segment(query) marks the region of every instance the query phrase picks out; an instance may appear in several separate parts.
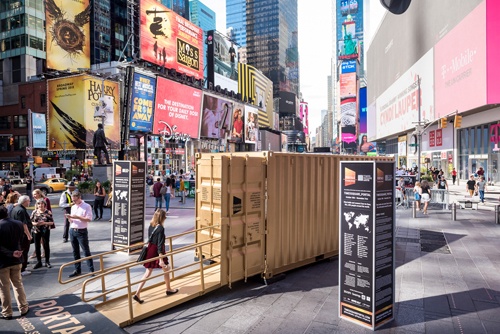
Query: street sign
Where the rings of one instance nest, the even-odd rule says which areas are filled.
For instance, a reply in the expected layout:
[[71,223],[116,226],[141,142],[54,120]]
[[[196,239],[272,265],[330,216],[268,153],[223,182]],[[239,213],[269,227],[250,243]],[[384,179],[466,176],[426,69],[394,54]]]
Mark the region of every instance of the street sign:
[[416,144],[409,144],[410,147],[418,147],[418,144],[414,143]]
[[30,146],[27,146],[26,149],[26,156],[30,156],[32,151]]
[[30,159],[28,159],[27,162],[32,164],[35,163],[34,159],[32,158]]

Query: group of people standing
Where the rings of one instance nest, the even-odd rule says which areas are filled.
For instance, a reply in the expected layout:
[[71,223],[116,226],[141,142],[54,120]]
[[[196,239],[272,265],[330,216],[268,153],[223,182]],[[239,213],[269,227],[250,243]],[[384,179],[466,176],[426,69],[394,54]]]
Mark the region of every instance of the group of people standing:
[[[162,182],[160,177],[157,178],[155,183],[153,176],[149,176],[146,181],[149,189],[149,197],[155,197],[155,211],[162,208],[164,200],[165,202],[165,210],[168,215],[169,211],[171,198],[175,198],[176,183],[178,180],[180,184],[178,190],[181,194],[181,198],[179,202],[183,202],[184,198],[186,195],[186,189],[182,175],[182,169],[181,174],[177,180],[175,175],[171,175]],[[192,179],[194,179],[193,176],[192,174]]]

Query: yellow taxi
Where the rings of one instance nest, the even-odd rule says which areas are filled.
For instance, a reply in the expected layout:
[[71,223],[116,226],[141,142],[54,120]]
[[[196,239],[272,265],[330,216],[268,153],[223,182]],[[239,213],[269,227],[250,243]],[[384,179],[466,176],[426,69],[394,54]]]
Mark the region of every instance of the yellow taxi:
[[40,189],[45,196],[49,193],[66,190],[65,186],[67,182],[67,180],[60,178],[49,178],[51,179],[46,179],[39,181],[41,182],[36,183],[34,189]]

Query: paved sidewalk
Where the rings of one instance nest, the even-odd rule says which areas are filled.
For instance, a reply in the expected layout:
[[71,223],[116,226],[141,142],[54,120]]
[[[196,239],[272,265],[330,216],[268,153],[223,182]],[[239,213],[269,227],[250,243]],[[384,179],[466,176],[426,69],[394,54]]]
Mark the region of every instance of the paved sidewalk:
[[[492,211],[481,208],[477,211],[459,209],[456,222],[450,221],[450,213],[439,209],[429,211],[428,217],[420,214],[417,219],[411,218],[411,210],[397,210],[396,291],[395,320],[377,332],[384,333],[500,333],[500,226],[494,225]],[[338,259],[331,262],[324,261],[289,272],[285,280],[266,286],[251,280],[234,284],[232,290],[227,287],[126,328],[129,333],[298,333],[370,333],[370,331],[338,318]]]

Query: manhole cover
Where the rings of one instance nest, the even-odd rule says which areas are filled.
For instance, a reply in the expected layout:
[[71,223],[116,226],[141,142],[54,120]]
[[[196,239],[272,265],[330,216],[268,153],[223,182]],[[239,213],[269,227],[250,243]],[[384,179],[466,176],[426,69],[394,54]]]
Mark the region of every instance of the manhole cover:
[[419,239],[409,238],[400,237],[396,237],[395,240],[397,242],[406,242],[415,243],[419,243],[420,241]]

